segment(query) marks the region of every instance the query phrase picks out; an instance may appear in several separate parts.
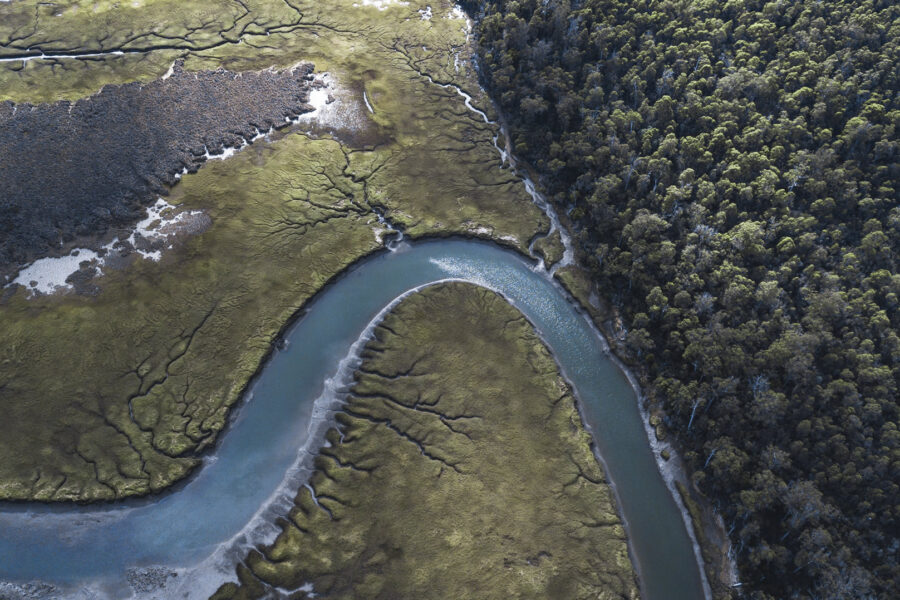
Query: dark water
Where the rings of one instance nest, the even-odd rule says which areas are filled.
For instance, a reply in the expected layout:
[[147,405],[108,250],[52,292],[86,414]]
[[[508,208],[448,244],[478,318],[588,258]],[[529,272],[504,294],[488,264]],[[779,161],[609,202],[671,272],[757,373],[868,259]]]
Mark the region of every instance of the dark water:
[[99,579],[119,582],[129,566],[157,564],[186,566],[201,562],[241,531],[278,488],[306,438],[314,402],[350,348],[371,321],[391,301],[410,289],[448,278],[465,280],[499,291],[529,318],[550,348],[582,402],[585,414],[618,494],[628,526],[632,551],[642,578],[644,597],[650,600],[692,600],[704,597],[699,571],[683,519],[658,470],[638,410],[635,394],[623,373],[606,356],[603,343],[589,321],[574,308],[559,287],[517,255],[489,244],[460,240],[423,242],[365,260],[322,294],[288,334],[289,348],[274,355],[253,387],[253,395],[225,436],[214,458],[185,486],[151,504],[103,510],[33,504],[0,507],[0,579],[24,581],[33,579],[70,584]]

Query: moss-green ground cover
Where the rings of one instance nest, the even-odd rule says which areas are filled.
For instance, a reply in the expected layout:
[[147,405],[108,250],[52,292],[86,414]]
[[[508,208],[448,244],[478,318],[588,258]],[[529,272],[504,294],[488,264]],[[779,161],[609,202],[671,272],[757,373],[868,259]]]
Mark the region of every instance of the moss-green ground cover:
[[564,258],[565,247],[562,241],[559,231],[555,231],[550,235],[539,238],[535,241],[533,251],[541,257],[547,266],[553,265]]
[[216,598],[305,597],[310,590],[327,598],[473,598],[605,599],[638,597],[622,529],[602,470],[593,455],[569,387],[559,376],[556,364],[525,318],[496,293],[469,284],[451,283],[431,287],[402,301],[385,319],[366,348],[347,404],[316,461],[316,472],[297,497],[295,509],[280,523],[283,531],[272,546],[253,551],[238,568],[240,584],[224,584]]
[[[37,29],[54,49],[96,51],[168,36],[171,28],[189,29],[194,50],[163,48],[105,58],[44,60],[0,63],[0,89],[5,100],[38,102],[81,97],[108,83],[162,76],[176,56],[184,56],[187,71],[224,66],[235,71],[287,66],[309,59],[336,78],[342,100],[357,111],[353,121],[324,128],[307,124],[271,143],[259,142],[226,161],[215,161],[176,184],[169,199],[181,210],[204,210],[213,225],[164,254],[160,263],[136,259],[95,279],[99,294],[27,297],[23,290],[4,290],[0,315],[0,499],[87,500],[118,498],[160,490],[188,474],[227,422],[228,413],[287,321],[321,286],[355,260],[381,247],[375,208],[407,227],[409,235],[477,234],[524,250],[534,233],[547,229],[547,221],[507,170],[501,170],[490,140],[497,132],[466,108],[456,92],[430,83],[426,75],[477,91],[474,75],[464,61],[455,69],[454,53],[465,52],[464,20],[446,18],[449,5],[435,6],[432,20],[422,20],[414,4],[380,10],[343,1],[328,3],[263,2],[246,4],[267,28],[269,36],[249,26],[242,42],[200,43],[228,38],[220,21],[229,14],[208,2],[184,4],[160,1],[93,14],[90,7],[106,8],[104,3],[70,3],[51,24],[42,16]],[[33,21],[15,15],[43,15],[46,5],[22,1],[0,5],[0,54],[14,54],[14,39],[31,31]],[[365,108],[363,91],[375,113]]]

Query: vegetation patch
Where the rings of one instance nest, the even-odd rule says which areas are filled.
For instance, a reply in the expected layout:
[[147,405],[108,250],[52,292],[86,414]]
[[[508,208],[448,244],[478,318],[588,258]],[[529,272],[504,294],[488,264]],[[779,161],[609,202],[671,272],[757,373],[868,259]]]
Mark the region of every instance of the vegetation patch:
[[402,301],[384,320],[367,346],[344,410],[316,460],[316,472],[297,497],[294,509],[280,522],[282,532],[272,546],[255,549],[238,568],[239,583],[224,584],[214,598],[259,598],[278,593],[294,598],[480,598],[637,599],[638,593],[622,529],[604,473],[596,460],[569,387],[560,377],[555,362],[526,319],[496,293],[466,283],[435,285]]

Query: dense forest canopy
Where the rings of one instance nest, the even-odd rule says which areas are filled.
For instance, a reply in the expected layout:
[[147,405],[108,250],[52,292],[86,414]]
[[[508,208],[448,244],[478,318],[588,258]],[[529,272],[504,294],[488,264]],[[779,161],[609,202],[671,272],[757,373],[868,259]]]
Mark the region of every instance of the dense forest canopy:
[[628,327],[626,347],[651,381],[648,392],[666,409],[668,428],[678,436],[701,490],[713,499],[729,527],[745,595],[752,598],[891,598],[900,588],[900,413],[897,400],[900,380],[900,275],[896,269],[900,250],[900,99],[900,7],[894,0],[827,1],[476,0],[466,4],[477,18],[478,55],[483,81],[506,115],[515,151],[538,171],[554,203],[569,214],[581,249],[602,289],[619,309]]

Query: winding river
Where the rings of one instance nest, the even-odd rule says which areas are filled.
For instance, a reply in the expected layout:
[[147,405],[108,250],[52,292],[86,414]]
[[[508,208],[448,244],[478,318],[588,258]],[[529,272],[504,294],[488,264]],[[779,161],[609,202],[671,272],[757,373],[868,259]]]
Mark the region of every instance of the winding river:
[[448,279],[468,281],[498,291],[529,318],[552,351],[566,378],[572,383],[616,491],[627,527],[632,556],[640,575],[643,597],[649,600],[694,600],[704,597],[704,585],[682,515],[659,473],[629,380],[610,358],[603,338],[557,283],[543,270],[514,253],[491,244],[468,240],[451,239],[406,244],[363,260],[320,293],[286,335],[287,347],[275,353],[262,371],[215,452],[199,472],[178,490],[150,499],[97,508],[32,504],[0,506],[0,578],[10,581],[40,580],[62,586],[74,598],[96,593],[118,597],[131,593],[123,576],[130,567],[170,564],[179,576],[169,579],[166,596],[204,597],[233,574],[234,561],[249,545],[274,539],[273,516],[285,513],[293,496],[308,476],[310,461],[357,363],[356,354],[381,316],[404,295],[429,284]]

